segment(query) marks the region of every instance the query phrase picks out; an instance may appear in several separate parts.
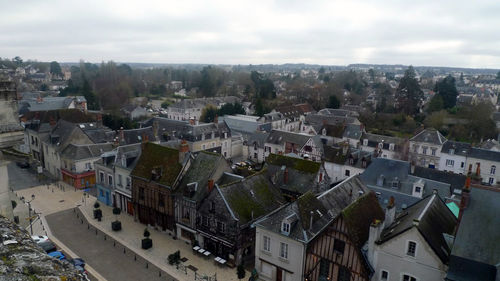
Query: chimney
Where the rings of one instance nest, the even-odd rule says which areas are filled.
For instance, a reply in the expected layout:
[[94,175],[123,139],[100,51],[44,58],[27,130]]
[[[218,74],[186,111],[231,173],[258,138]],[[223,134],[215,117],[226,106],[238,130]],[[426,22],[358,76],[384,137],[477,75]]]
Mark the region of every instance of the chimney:
[[476,169],[476,176],[480,176],[480,164],[478,161]]
[[183,163],[187,153],[189,152],[189,147],[186,141],[187,140],[181,140],[181,143],[179,149],[179,163]]
[[389,202],[386,208],[384,225],[387,226],[391,225],[394,221],[396,212],[395,203],[395,199],[392,195],[389,200]]
[[38,94],[37,99],[37,103],[43,103],[43,99],[40,94],[39,96]]
[[313,222],[314,211],[310,211],[310,219],[309,226],[309,230],[312,230]]
[[415,163],[416,162],[412,161],[410,163],[410,173],[413,174],[415,173]]
[[51,127],[54,127],[56,124],[56,122],[54,118],[52,117],[50,117],[49,123]]
[[100,114],[97,114],[97,127],[100,128],[101,128],[103,124],[102,123],[102,114],[98,113]]
[[214,119],[214,123],[217,124],[218,124],[218,115],[216,114]]
[[119,134],[119,143],[123,143],[125,142],[124,135],[124,128],[122,127],[120,127]]
[[348,150],[349,148],[348,144],[344,143],[342,147],[342,151],[343,155],[347,155]]
[[381,220],[374,219],[371,225],[370,224],[368,243],[368,248],[367,257],[369,262],[370,262],[373,266],[374,262],[375,242],[379,239],[380,233],[381,233],[383,229],[385,224],[380,221]]
[[157,120],[154,120],[153,123],[152,127],[155,140],[156,141],[160,140],[158,139],[158,135],[159,125]]
[[195,121],[193,117],[192,116],[189,120],[189,124],[191,125],[195,125]]
[[322,172],[320,172],[319,177],[318,183],[321,183],[323,179],[323,175]]
[[288,170],[286,167],[284,173],[284,177],[283,181],[285,185],[286,184],[288,183]]
[[211,192],[213,190],[214,186],[214,181],[213,179],[209,179],[208,182],[208,192]]
[[458,225],[459,227],[463,213],[468,206],[470,199],[470,194],[471,188],[470,190],[471,181],[470,174],[469,174],[466,179],[465,185],[463,189],[462,190],[461,199],[459,208]]
[[147,137],[143,132],[142,136],[141,149],[144,150],[145,148],[146,143],[148,142]]

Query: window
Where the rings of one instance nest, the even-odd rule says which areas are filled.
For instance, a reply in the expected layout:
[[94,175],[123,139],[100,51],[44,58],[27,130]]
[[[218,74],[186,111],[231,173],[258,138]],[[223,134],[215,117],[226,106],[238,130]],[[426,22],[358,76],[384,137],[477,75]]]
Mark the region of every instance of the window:
[[392,143],[390,143],[389,146],[389,150],[393,151],[395,149],[395,145]]
[[342,266],[339,268],[338,279],[336,280],[341,281],[349,281],[351,276],[351,272],[350,271],[347,267],[343,266]]
[[416,242],[410,241],[408,243],[407,251],[407,255],[410,256],[415,257],[416,251]]
[[85,164],[85,168],[88,170],[91,170],[92,169],[91,164],[90,162]]
[[83,177],[81,180],[81,185],[82,187],[85,183]]
[[446,162],[446,166],[453,167],[454,165],[454,160],[447,159]]
[[350,170],[346,170],[345,172],[345,176],[350,176]]
[[421,187],[417,186],[415,188],[415,192],[418,193],[422,192],[421,191]]
[[431,148],[431,155],[434,156],[436,155],[436,148]]
[[104,183],[105,179],[104,181],[104,173],[103,172],[99,172],[100,179],[99,177],[100,181],[100,183]]
[[414,153],[417,153],[418,151],[418,145],[414,145],[413,148]]
[[164,194],[160,193],[159,194],[158,204],[160,207],[164,207],[165,205],[165,199]]
[[410,276],[406,274],[404,274],[402,280],[403,281],[416,281],[418,280],[414,277]]
[[209,220],[207,216],[203,216],[202,218],[202,222],[203,226],[204,226],[208,227],[209,225]]
[[131,181],[130,177],[127,177],[126,180],[126,185],[129,187],[131,185]]
[[270,237],[266,236],[263,236],[263,250],[269,252],[271,251],[270,242]]
[[334,239],[334,251],[340,254],[343,254],[344,252],[345,246],[345,242],[341,240],[337,239]]
[[381,281],[385,281],[389,280],[389,273],[387,271],[383,270],[382,270],[380,275],[380,279]]
[[290,224],[286,222],[283,222],[282,225],[282,232],[289,233],[290,231]]
[[145,196],[144,193],[144,189],[145,188],[141,187],[139,189],[139,198],[140,200],[144,200]]
[[122,176],[120,173],[118,176],[118,185],[121,186],[122,186]]
[[217,231],[223,233],[225,232],[225,223],[221,222],[222,221],[217,221]]
[[322,258],[320,261],[319,274],[319,279],[317,280],[328,280],[330,279],[328,275],[330,266],[330,262],[327,260]]
[[492,175],[494,175],[496,171],[496,166],[492,165],[494,166],[491,166],[490,173]]
[[113,177],[110,175],[108,175],[108,184],[111,185],[113,184]]
[[491,178],[490,176],[489,180],[489,184],[492,185],[494,184],[494,178]]
[[463,162],[461,162],[461,168],[464,168],[465,163]]
[[206,147],[204,143],[202,146],[203,151],[204,150],[205,150]]
[[427,154],[427,147],[422,147],[422,154],[425,154],[423,155]]
[[284,259],[288,259],[288,244],[281,242],[280,245],[280,257]]

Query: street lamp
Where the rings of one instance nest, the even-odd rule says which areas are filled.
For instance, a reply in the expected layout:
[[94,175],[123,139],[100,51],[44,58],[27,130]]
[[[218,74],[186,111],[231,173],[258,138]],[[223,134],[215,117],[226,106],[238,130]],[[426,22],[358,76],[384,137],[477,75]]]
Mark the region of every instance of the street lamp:
[[30,227],[31,235],[33,235],[32,224],[31,209],[31,205],[30,203],[35,199],[35,195],[33,193],[31,197],[32,198],[31,200],[26,202],[28,204],[29,210],[29,217]]

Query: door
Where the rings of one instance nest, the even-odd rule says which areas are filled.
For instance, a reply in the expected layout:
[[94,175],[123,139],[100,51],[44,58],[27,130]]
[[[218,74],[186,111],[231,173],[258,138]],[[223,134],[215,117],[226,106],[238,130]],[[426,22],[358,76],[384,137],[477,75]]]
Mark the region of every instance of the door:
[[107,206],[111,205],[110,202],[110,195],[108,191],[106,191],[105,194],[105,199],[106,205],[109,205]]
[[133,203],[131,201],[127,201],[127,210],[128,214],[133,215],[134,215],[133,207]]
[[283,272],[281,268],[277,268],[276,281],[283,281]]

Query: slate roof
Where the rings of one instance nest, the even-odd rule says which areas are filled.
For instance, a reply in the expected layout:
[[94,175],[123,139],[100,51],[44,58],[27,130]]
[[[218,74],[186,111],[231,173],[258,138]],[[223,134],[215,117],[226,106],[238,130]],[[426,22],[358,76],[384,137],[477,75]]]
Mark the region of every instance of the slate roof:
[[[291,225],[290,235],[281,234],[302,242],[308,243],[324,230],[335,219],[341,215],[345,218],[350,231],[349,232],[357,245],[362,245],[368,237],[369,226],[374,218],[381,219],[384,215],[373,193],[370,193],[368,188],[359,180],[358,176],[354,176],[347,179],[341,183],[316,197],[310,192],[306,193],[293,202],[286,205],[255,223],[257,225],[275,233],[281,233],[281,224],[284,219],[292,217],[296,218],[296,222]],[[313,224],[310,226],[311,218]]]
[[116,148],[116,152],[115,165],[116,166],[129,170],[133,169],[137,163],[141,154],[141,144],[132,144],[130,145],[123,145]]
[[289,143],[297,144],[301,148],[306,144],[309,139],[311,139],[314,141],[317,148],[320,149],[322,148],[322,144],[320,136],[313,136],[305,134],[295,133],[286,131],[276,130],[272,130],[266,140],[266,143],[276,144],[283,145],[288,142]]
[[45,97],[41,103],[36,100],[19,100],[19,113],[22,114],[32,111],[47,111],[52,110],[67,109],[73,101],[75,99],[72,97]]
[[360,124],[359,120],[357,118],[353,117],[335,116],[331,116],[316,114],[310,114],[305,116],[305,122],[308,124],[317,124],[322,126],[324,124]]
[[334,116],[353,117],[357,117],[360,115],[357,112],[345,109],[337,109],[325,108],[318,111],[318,114],[328,116]]
[[346,126],[343,124],[324,124],[318,132],[318,134],[324,135],[332,137],[337,138],[342,138],[343,134],[344,134],[344,130]]
[[[432,194],[434,189],[436,189],[440,197],[445,198],[452,196],[452,188],[450,183],[437,181],[432,179],[425,178],[410,174],[410,164],[405,161],[395,160],[383,158],[374,158],[371,163],[360,176],[363,182],[372,190],[377,193],[381,205],[386,205],[392,195],[395,199],[396,206],[399,210],[411,205],[420,200],[420,198],[412,196],[413,188],[413,184],[420,181],[424,186],[423,193],[423,197],[427,196]],[[400,182],[396,187],[391,186],[394,181]]]
[[58,110],[54,110],[37,112],[28,112],[22,116],[27,120],[38,120],[42,123],[49,123],[51,119],[57,122],[60,119],[73,123],[82,123],[95,122],[95,115],[88,114],[78,109],[62,109]]
[[498,122],[500,122],[500,112],[494,112],[492,115],[492,117],[493,121]]
[[264,148],[264,145],[266,141],[269,136],[269,133],[263,133],[257,132],[253,134],[252,134],[249,136],[247,141],[246,142],[248,146],[252,146],[257,143],[257,147],[260,148]]
[[346,162],[347,156],[347,152],[344,156],[342,147],[338,147],[330,146],[325,144],[323,147],[323,152],[324,150],[323,156],[323,160],[333,163],[339,164],[343,164]]
[[[320,171],[321,163],[314,162],[297,158],[274,154],[270,154],[266,160],[267,167],[266,171],[268,176],[274,184],[282,189],[292,193],[303,194],[310,190],[316,193],[320,191],[321,187],[318,185],[316,177],[319,171]],[[288,171],[288,179],[286,183],[284,177],[285,171]]]
[[488,149],[474,148],[475,147],[471,148],[469,154],[466,156],[478,159],[488,160],[493,161],[500,162],[500,152],[496,151],[486,150]]
[[347,126],[345,128],[343,135],[344,138],[347,138],[359,140],[360,139],[363,132],[362,127],[360,124],[347,124]]
[[221,104],[229,103],[233,103],[233,104],[240,101],[240,99],[234,96],[227,96],[225,97],[202,98],[190,99],[184,99],[180,101],[169,106],[169,108],[191,109],[192,108],[203,108],[208,105],[212,105],[217,107],[223,105]]
[[137,164],[131,173],[132,176],[138,177],[150,181],[152,178],[152,173],[153,169],[159,169],[159,178],[153,181],[166,186],[172,187],[174,184],[183,166],[179,162],[179,151],[174,149],[173,149],[149,142],[145,143],[145,144]]
[[496,281],[497,269],[495,266],[459,257],[452,255],[449,262],[447,274],[444,280],[453,281]]
[[378,244],[382,244],[403,233],[415,227],[420,233],[435,253],[445,265],[448,263],[449,257],[451,250],[447,243],[443,234],[453,235],[457,223],[457,219],[454,215],[448,208],[442,199],[436,194],[432,194],[422,199],[410,206],[396,217],[393,223],[385,228],[376,242]]
[[104,153],[110,151],[114,148],[112,144],[107,143],[105,144],[88,144],[80,145],[70,144],[64,148],[61,152],[61,157],[63,158],[75,160],[81,160],[100,157]]
[[368,139],[368,145],[366,146],[377,148],[379,143],[383,143],[383,149],[384,149],[388,150],[391,143],[395,146],[394,150],[398,151],[402,149],[405,142],[405,139],[397,137],[388,136],[369,133],[365,133],[364,131],[361,137],[362,140],[367,139]]
[[432,144],[441,145],[447,141],[447,140],[438,130],[431,128],[422,131],[410,139],[410,141],[419,142],[431,143]]
[[452,251],[452,255],[474,261],[496,266],[500,263],[500,202],[500,191],[472,187],[470,193],[470,200],[468,205],[464,212],[455,238],[455,242]]
[[435,169],[424,167],[414,166],[414,171],[413,175],[417,177],[425,178],[431,180],[450,184],[453,194],[453,190],[461,190],[465,186],[466,176],[449,172],[442,171]]
[[253,221],[271,212],[281,206],[285,201],[279,189],[273,186],[273,184],[265,177],[265,171],[264,171],[248,177],[240,181],[226,185],[224,185],[217,187],[228,206],[239,221],[240,225],[243,225]]
[[[149,141],[156,141],[153,129],[153,127],[149,126],[150,127],[146,127],[135,129],[123,130],[123,135],[124,139],[120,140],[120,144],[131,144],[140,143],[142,142],[144,137],[147,137]],[[116,131],[115,138],[120,136],[120,131]]]
[[284,115],[279,112],[274,112],[270,113],[264,114],[263,119],[267,122],[277,121],[280,120],[285,119]]
[[[191,163],[187,171],[183,176],[177,188],[176,193],[180,194],[185,197],[197,202],[205,198],[208,193],[208,180],[211,179],[215,171],[223,163],[221,162],[226,160],[219,154],[201,151],[191,161]],[[196,182],[196,189],[191,189],[188,185]]]
[[448,140],[443,145],[441,151],[442,153],[451,154],[450,152],[453,152],[453,154],[461,156],[465,156],[469,153],[472,146],[468,143],[452,141]]
[[229,138],[230,136],[230,130],[224,121],[217,124],[213,123],[203,123],[196,125],[192,125],[187,121],[181,121],[169,119],[161,117],[154,117],[142,123],[141,127],[153,126],[153,122],[156,121],[158,122],[158,135],[163,137],[163,140],[167,141],[173,139],[184,139],[188,141],[193,142],[202,140],[202,135],[205,135],[206,139],[210,137],[213,131],[215,137],[218,137],[226,133]]

